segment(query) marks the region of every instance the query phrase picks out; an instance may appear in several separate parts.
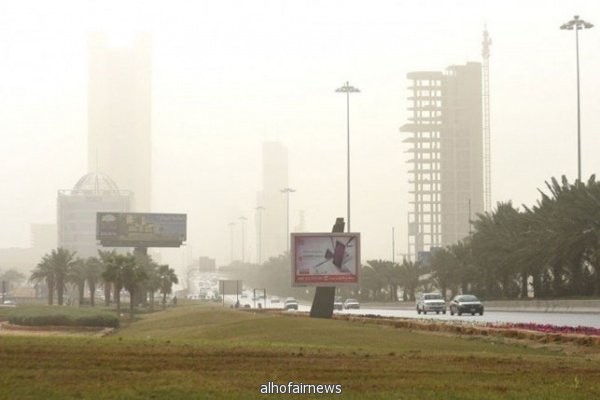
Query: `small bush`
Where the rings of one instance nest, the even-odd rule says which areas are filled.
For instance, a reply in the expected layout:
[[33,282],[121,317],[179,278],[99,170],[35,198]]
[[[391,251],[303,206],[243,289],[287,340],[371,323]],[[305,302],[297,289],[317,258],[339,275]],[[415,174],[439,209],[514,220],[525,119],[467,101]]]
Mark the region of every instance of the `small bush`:
[[35,306],[37,307],[20,308],[11,311],[8,316],[8,321],[12,324],[16,325],[35,326],[74,326],[97,327],[119,327],[119,318],[112,313],[105,311],[86,308],[84,309],[68,307],[54,306]]

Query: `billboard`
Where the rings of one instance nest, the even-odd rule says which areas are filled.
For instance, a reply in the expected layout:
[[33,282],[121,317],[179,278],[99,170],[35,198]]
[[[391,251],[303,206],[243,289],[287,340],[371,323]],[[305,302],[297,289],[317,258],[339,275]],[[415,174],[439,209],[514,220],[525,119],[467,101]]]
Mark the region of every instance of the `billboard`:
[[179,247],[186,239],[186,228],[187,214],[137,213],[104,212],[97,212],[96,239],[100,241],[103,246],[114,247]]
[[358,283],[360,264],[360,233],[291,233],[291,240],[293,260],[292,265],[292,286],[329,286],[354,285]]
[[220,294],[225,295],[234,295],[241,294],[242,292],[243,285],[241,280],[219,280],[219,288]]

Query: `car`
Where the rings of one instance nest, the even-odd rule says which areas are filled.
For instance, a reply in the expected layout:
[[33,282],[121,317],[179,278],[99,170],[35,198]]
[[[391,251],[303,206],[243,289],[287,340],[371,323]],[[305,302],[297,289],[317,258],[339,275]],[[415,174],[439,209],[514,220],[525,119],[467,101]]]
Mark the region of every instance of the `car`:
[[275,296],[272,296],[270,300],[270,302],[274,304],[277,303],[277,304],[281,302],[280,301],[279,297]]
[[334,303],[334,310],[341,310],[343,309],[343,305],[342,298],[339,296],[335,296]]
[[438,314],[441,312],[446,315],[446,303],[441,293],[435,292],[430,293],[422,293],[417,296],[416,306],[416,310],[420,315],[421,313],[426,314],[430,311],[434,312],[434,311]]
[[5,300],[4,302],[0,304],[0,306],[5,307],[16,307],[16,302],[12,300]]
[[298,302],[295,298],[291,297],[289,297],[285,299],[284,306],[283,305],[284,310],[298,310]]
[[458,314],[459,316],[465,313],[469,313],[472,315],[478,314],[483,316],[484,310],[484,306],[480,300],[474,295],[468,294],[462,294],[454,297],[451,301],[449,306],[451,315]]
[[350,298],[349,298],[345,300],[343,304],[343,309],[358,309],[360,308],[360,304],[359,303],[356,299]]

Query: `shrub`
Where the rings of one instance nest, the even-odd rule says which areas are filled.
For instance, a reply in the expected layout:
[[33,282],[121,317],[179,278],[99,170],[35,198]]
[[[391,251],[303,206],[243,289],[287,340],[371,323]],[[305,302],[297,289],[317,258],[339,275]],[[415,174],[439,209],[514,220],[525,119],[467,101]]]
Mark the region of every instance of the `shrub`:
[[119,323],[118,317],[112,313],[105,311],[86,308],[85,309],[57,306],[38,306],[34,307],[20,308],[11,311],[8,316],[8,321],[12,324],[16,325],[37,326],[74,326],[97,327],[118,327]]

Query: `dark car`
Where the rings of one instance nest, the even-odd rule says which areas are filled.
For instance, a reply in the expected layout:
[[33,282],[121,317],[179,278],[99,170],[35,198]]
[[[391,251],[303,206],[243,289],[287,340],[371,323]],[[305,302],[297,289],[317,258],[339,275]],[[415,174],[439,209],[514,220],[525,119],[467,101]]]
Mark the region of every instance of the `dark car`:
[[469,313],[473,315],[477,313],[482,316],[484,312],[484,307],[482,303],[476,296],[467,294],[458,295],[453,298],[449,305],[451,315],[458,314],[459,316],[465,313]]

